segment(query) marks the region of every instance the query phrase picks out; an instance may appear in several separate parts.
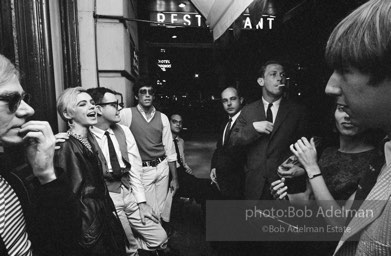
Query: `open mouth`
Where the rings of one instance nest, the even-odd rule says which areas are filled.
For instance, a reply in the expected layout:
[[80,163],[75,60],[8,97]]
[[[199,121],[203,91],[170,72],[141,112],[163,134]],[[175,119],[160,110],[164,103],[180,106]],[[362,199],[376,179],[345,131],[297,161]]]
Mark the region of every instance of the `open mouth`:
[[92,113],[88,113],[87,116],[90,117],[96,117],[96,112],[90,112]]

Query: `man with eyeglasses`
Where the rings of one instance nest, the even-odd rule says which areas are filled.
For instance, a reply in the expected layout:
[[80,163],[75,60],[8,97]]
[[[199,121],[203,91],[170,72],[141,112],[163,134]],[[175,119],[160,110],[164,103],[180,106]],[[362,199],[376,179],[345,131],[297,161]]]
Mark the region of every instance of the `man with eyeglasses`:
[[[97,118],[97,124],[90,129],[95,139],[99,153],[99,157],[102,163],[104,173],[103,175],[111,197],[114,203],[118,215],[124,229],[130,245],[127,249],[127,255],[137,255],[137,249],[151,251],[164,247],[167,241],[167,234],[159,223],[159,217],[146,202],[144,190],[141,179],[142,164],[140,155],[134,137],[128,127],[118,124],[120,120],[120,104],[116,96],[120,94],[108,88],[100,87],[98,88],[92,88],[87,90],[96,104]],[[132,229],[136,232],[137,236],[134,236]]]
[[[19,81],[19,74],[14,65],[4,56],[0,54],[0,146],[6,151],[1,155],[0,168],[0,255],[56,255],[61,251],[68,251],[64,241],[71,241],[76,232],[78,218],[73,206],[76,202],[72,192],[68,187],[62,170],[55,170],[53,164],[55,138],[48,122],[42,121],[26,121],[34,114],[34,110],[28,103],[29,96],[23,90]],[[5,164],[10,157],[7,152],[9,146],[23,145],[29,166],[25,165],[15,167]]]
[[[179,187],[176,166],[177,159],[169,121],[166,115],[156,110],[153,105],[155,89],[155,84],[146,77],[142,77],[135,83],[133,88],[136,100],[138,100],[138,105],[135,107],[123,109],[120,114],[121,118],[121,123],[130,128],[135,137],[142,160],[142,180],[144,185],[147,202],[161,218],[162,211],[165,205],[165,201],[168,193],[169,188],[174,194]],[[169,218],[162,218],[164,222],[170,222]],[[172,179],[169,185],[169,172],[171,173]]]

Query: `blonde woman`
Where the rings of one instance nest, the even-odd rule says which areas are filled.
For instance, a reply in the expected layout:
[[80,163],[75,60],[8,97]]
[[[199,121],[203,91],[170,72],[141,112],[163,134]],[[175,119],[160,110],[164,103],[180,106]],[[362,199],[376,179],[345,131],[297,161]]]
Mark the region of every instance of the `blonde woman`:
[[72,250],[74,255],[116,255],[125,255],[126,238],[121,225],[115,213],[115,209],[103,179],[103,174],[100,161],[97,156],[97,151],[93,146],[91,142],[92,138],[88,128],[97,123],[97,116],[95,108],[95,104],[90,95],[80,87],[66,89],[60,96],[57,103],[57,109],[60,116],[68,123],[69,127],[68,134],[70,138],[62,144],[60,149],[56,151],[55,160],[55,166],[64,170],[67,174],[68,180],[73,192],[78,199],[79,218],[79,222],[73,225],[79,225],[79,233],[74,235],[74,241],[69,241],[68,250]]

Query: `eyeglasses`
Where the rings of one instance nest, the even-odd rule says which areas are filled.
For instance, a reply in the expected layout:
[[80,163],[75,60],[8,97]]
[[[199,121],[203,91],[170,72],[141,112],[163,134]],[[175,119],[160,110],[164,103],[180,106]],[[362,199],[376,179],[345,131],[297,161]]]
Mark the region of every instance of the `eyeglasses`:
[[150,95],[154,95],[155,93],[154,89],[140,89],[139,92],[140,94],[144,95],[148,93]]
[[182,125],[183,124],[182,121],[177,120],[173,119],[171,119],[171,121],[173,124]]
[[122,110],[124,108],[124,104],[123,103],[119,103],[118,100],[116,101],[103,103],[99,103],[95,105],[104,106],[109,105],[117,109],[118,110]]
[[12,93],[1,95],[0,96],[0,100],[3,101],[8,102],[8,107],[11,113],[15,113],[19,107],[23,99],[28,105],[31,99],[31,95],[25,92],[21,93],[23,94],[16,93]]

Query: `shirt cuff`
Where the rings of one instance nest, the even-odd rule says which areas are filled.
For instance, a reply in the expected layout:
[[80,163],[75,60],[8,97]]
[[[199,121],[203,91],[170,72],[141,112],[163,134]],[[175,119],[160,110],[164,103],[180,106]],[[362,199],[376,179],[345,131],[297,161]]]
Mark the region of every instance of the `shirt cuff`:
[[177,154],[175,153],[167,156],[167,160],[168,162],[172,162],[177,161]]
[[146,201],[145,193],[144,195],[140,193],[133,193],[135,197],[137,203],[147,202]]

